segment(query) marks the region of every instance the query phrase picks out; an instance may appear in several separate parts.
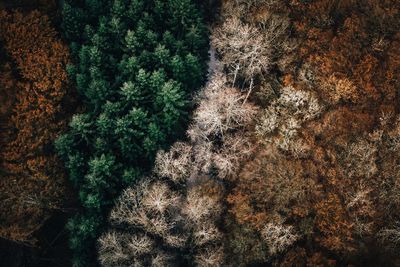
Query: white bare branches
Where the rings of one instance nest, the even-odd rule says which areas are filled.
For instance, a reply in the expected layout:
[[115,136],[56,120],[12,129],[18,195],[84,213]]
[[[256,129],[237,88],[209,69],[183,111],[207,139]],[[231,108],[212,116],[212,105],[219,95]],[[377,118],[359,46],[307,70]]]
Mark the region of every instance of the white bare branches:
[[204,89],[201,95],[201,101],[198,108],[194,114],[194,124],[189,131],[189,135],[193,138],[200,136],[206,137],[212,135],[224,135],[227,131],[239,128],[251,121],[258,110],[252,105],[248,103],[243,103],[245,97],[236,89],[227,87],[225,83],[226,79],[224,75],[215,75],[212,82]]
[[214,224],[210,222],[205,222],[204,224],[196,225],[193,235],[194,242],[197,246],[201,246],[208,243],[215,243],[215,241],[219,240],[222,238],[222,234],[215,224]]
[[158,235],[164,239],[172,240],[171,231],[175,228],[176,220],[177,220],[176,215],[173,211],[175,207],[180,201],[180,197],[174,192],[165,183],[159,182],[150,183],[148,182],[143,182],[133,188],[129,188],[123,192],[118,203],[111,212],[110,217],[111,223],[117,225],[122,224],[127,225],[132,228],[139,228],[149,233]]
[[271,64],[272,60],[272,46],[270,42],[266,40],[262,32],[257,28],[245,23],[241,22],[238,17],[232,17],[225,20],[221,27],[215,29],[212,38],[212,43],[223,58],[223,62],[229,66],[234,71],[239,71],[250,79],[254,75],[267,70]]
[[314,94],[308,91],[295,90],[294,87],[283,87],[280,97],[271,103],[271,104],[265,111],[259,123],[256,127],[256,132],[268,143],[274,143],[276,146],[285,151],[290,151],[299,156],[307,149],[307,145],[302,140],[297,138],[298,134],[298,130],[303,122],[309,121],[319,115],[322,111],[322,107]]
[[132,235],[127,242],[127,245],[130,251],[135,255],[141,255],[150,253],[154,247],[154,242],[149,236],[142,234],[138,234],[136,235]]
[[143,181],[133,188],[129,188],[124,191],[116,205],[111,212],[110,217],[111,226],[115,227],[115,229],[124,229],[124,234],[117,233],[117,230],[112,229],[99,239],[99,257],[100,261],[103,266],[147,266],[147,262],[151,262],[151,266],[166,266],[166,264],[171,257],[162,250],[157,249],[158,244],[152,239],[156,236],[167,244],[172,247],[183,247],[188,237],[184,234],[178,234],[179,224],[182,219],[177,208],[181,202],[181,196],[174,191],[165,183],[158,181]]
[[185,181],[185,179],[190,173],[191,163],[191,147],[187,144],[180,142],[176,142],[170,149],[168,152],[161,150],[157,153],[155,164],[155,173],[161,177],[167,177],[176,183]]
[[221,266],[223,262],[223,249],[220,247],[207,247],[207,248],[201,251],[200,252],[200,253],[195,256],[195,261],[198,267],[210,267]]
[[179,197],[176,193],[172,192],[170,188],[164,183],[159,182],[155,182],[155,183],[151,185],[145,193],[143,197],[142,204],[143,207],[149,210],[155,211],[161,214],[165,213],[168,208],[174,205],[179,202]]
[[99,259],[102,266],[129,266],[126,264],[124,265],[129,258],[129,256],[123,248],[124,237],[120,234],[115,232],[110,232],[100,237],[99,242],[100,247],[99,252]]
[[213,153],[214,147],[213,143],[209,140],[206,140],[203,139],[196,141],[194,147],[193,145],[193,150],[194,160],[193,169],[194,173],[191,175],[197,175],[200,173],[208,173],[211,167],[213,162],[212,161],[214,153],[214,151]]
[[210,266],[218,266],[222,260],[222,250],[219,249],[215,250],[216,245],[222,246],[221,242],[222,234],[216,224],[216,221],[220,216],[222,209],[219,197],[214,195],[210,195],[203,192],[201,185],[190,188],[186,198],[185,204],[183,206],[182,212],[186,218],[187,228],[191,229],[193,245],[200,250],[199,257],[195,259],[199,266],[208,266],[210,265],[204,265],[209,261],[202,256],[207,255],[203,253],[211,253],[209,256],[214,259],[208,263],[215,264]]
[[293,226],[288,226],[280,224],[268,223],[261,232],[263,238],[268,245],[270,253],[274,255],[279,252],[281,252],[285,250],[296,241],[299,237],[294,231]]
[[271,12],[267,13],[260,23],[256,24],[246,22],[240,19],[246,17],[245,13],[248,8],[248,3],[241,5],[245,9],[238,7],[232,9],[239,12],[232,12],[230,9],[225,13],[233,15],[228,15],[221,26],[217,27],[213,30],[211,40],[212,44],[222,57],[222,63],[230,68],[233,78],[233,86],[238,75],[242,76],[246,80],[251,82],[250,91],[252,88],[252,83],[255,76],[268,72],[272,65],[277,63],[279,56],[283,54],[287,54],[294,49],[293,44],[289,41],[287,32],[289,25],[288,19],[284,16],[275,15]]
[[[134,188],[129,188],[124,191],[110,215],[111,229],[99,239],[99,260],[103,266],[168,266],[176,255],[171,252],[175,249],[179,249],[189,246],[193,249],[200,251],[207,251],[212,246],[221,245],[222,234],[215,223],[219,217],[222,210],[219,196],[205,193],[203,186],[208,186],[208,183],[196,185],[189,188],[181,187],[181,190],[188,190],[186,196],[180,191],[174,190],[165,182],[149,180],[138,183]],[[179,183],[173,186],[180,186]]]
[[[179,150],[192,152],[190,157],[183,151],[184,156],[174,157],[186,166],[187,158],[190,158],[190,168],[181,168],[185,171],[180,171],[181,169],[173,167],[167,168],[163,166],[162,162],[175,162],[171,159],[173,152],[166,153],[162,152],[158,158],[156,166],[156,172],[160,173],[162,171],[170,177],[174,176],[168,172],[177,169],[177,176],[184,172],[187,180],[191,184],[201,175],[207,175],[213,166],[218,169],[218,175],[222,180],[233,175],[238,168],[240,161],[244,159],[251,151],[251,147],[248,136],[244,135],[242,130],[253,121],[258,111],[257,107],[252,104],[245,101],[244,95],[237,89],[226,86],[226,76],[220,73],[217,73],[212,76],[206,87],[202,90],[198,96],[198,108],[195,110],[192,124],[187,132],[190,142],[191,149],[187,148]],[[179,165],[178,161],[176,164],[171,164],[168,166],[174,166]],[[181,144],[180,147],[186,147]]]
[[235,3],[238,5],[244,5],[247,9],[260,7],[260,5],[263,5],[263,7],[268,7],[273,6],[279,4],[280,0],[235,0]]
[[162,251],[156,251],[156,252],[155,256],[152,257],[151,262],[151,266],[154,267],[160,267],[171,266],[171,259],[172,259],[171,255],[168,254]]
[[[123,192],[120,198],[118,203],[111,212],[110,217],[110,221],[114,224],[123,224],[125,223],[134,225],[138,223],[143,225],[146,220],[147,222],[146,214],[143,212],[137,199],[141,198],[140,191],[141,193],[140,187],[138,190],[134,190],[131,188],[129,188]],[[143,186],[145,185],[140,185]]]
[[242,161],[244,161],[246,157],[250,156],[250,155],[253,150],[252,144],[250,143],[249,139],[244,132],[238,132],[237,134],[231,135],[226,136],[222,145],[220,149],[215,153],[213,157],[213,161],[215,165],[218,170],[218,177],[222,179],[227,179],[233,176],[238,170]]
[[243,96],[235,89],[231,88],[227,88],[224,90],[209,92],[208,98],[210,100],[200,106],[196,111],[195,116],[195,121],[206,135],[215,134],[222,134],[227,131],[241,126],[246,122],[252,119],[252,115],[254,114],[253,109],[249,108],[248,106],[242,107]]
[[376,174],[378,170],[376,163],[377,148],[376,145],[364,139],[363,139],[351,144],[343,156],[343,166],[346,173],[349,177],[363,176],[368,178]]
[[261,120],[262,122],[257,128],[260,133],[266,134],[274,132],[277,128],[281,131],[284,136],[291,137],[295,134],[301,123],[314,118],[321,112],[322,108],[318,100],[313,93],[305,91],[295,90],[292,86],[282,88],[282,92],[280,97],[271,103],[270,107],[267,108]]
[[219,214],[221,210],[221,206],[218,199],[205,195],[200,192],[198,187],[193,187],[188,192],[185,204],[183,208],[183,212],[192,223],[200,224],[206,220],[215,217],[215,215]]

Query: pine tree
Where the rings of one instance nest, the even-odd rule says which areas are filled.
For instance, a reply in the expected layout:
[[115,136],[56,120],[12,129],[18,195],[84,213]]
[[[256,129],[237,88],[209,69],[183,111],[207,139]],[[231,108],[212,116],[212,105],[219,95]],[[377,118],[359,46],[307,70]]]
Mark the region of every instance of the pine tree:
[[[85,209],[86,216],[77,217],[70,228],[75,254],[74,263],[78,266],[87,266],[94,254],[92,235],[97,235],[104,224],[104,217],[112,201],[124,187],[138,179],[144,173],[150,169],[157,150],[168,146],[177,137],[182,135],[190,107],[188,101],[192,91],[197,89],[205,80],[207,68],[208,34],[199,9],[191,0],[178,1],[140,0],[91,0],[81,1],[67,0],[63,10],[63,24],[65,35],[70,41],[75,65],[69,67],[69,72],[86,107],[84,113],[74,116],[71,122],[69,132],[57,140],[57,148],[64,159],[71,179],[80,192],[81,201]],[[78,230],[92,224],[90,235]],[[98,224],[89,223],[96,217]]]

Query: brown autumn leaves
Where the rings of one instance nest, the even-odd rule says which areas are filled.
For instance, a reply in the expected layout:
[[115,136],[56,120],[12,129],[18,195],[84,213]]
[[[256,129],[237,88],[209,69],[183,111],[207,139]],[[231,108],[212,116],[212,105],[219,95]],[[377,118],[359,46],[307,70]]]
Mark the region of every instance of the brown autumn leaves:
[[35,240],[33,234],[46,220],[53,210],[60,207],[65,196],[65,175],[61,164],[52,148],[53,142],[66,125],[67,117],[62,105],[68,92],[66,66],[69,60],[68,48],[60,39],[50,22],[49,18],[38,11],[24,12],[0,11],[0,35],[2,48],[0,81],[1,99],[0,164],[0,194],[1,198],[0,215],[0,234],[3,238],[33,244]]
[[[254,144],[256,151],[234,178],[235,187],[228,197],[229,211],[239,223],[256,229],[268,244],[270,253],[280,256],[274,263],[285,266],[322,266],[351,263],[360,265],[371,253],[388,261],[375,264],[393,264],[398,261],[389,251],[399,245],[398,206],[400,118],[398,114],[398,80],[400,76],[399,61],[400,36],[398,23],[400,7],[396,1],[364,1],[362,5],[356,1],[313,1],[306,4],[299,1],[291,1],[286,6],[280,1],[247,1],[240,9],[240,18],[250,18],[247,25],[252,25],[273,38],[272,47],[281,49],[271,55],[279,55],[276,62],[280,75],[264,74],[259,83],[258,91],[253,99],[266,106],[256,127],[257,140]],[[292,24],[290,32],[294,44],[277,34],[289,18]],[[227,3],[225,10],[236,9],[239,5]],[[221,44],[221,50],[224,57],[224,48]],[[279,91],[279,97],[272,96]]]
[[[207,86],[199,93],[187,142],[177,142],[169,151],[159,151],[153,178],[125,191],[110,217],[110,229],[100,240],[100,260],[106,267],[133,258],[163,266],[177,257],[169,252],[175,248],[193,251],[193,263],[201,266],[236,265],[244,266],[268,261],[277,266],[332,266],[344,264],[362,265],[369,255],[376,255],[381,264],[399,264],[394,251],[399,247],[400,237],[399,213],[400,209],[400,119],[399,115],[400,41],[399,25],[400,5],[396,0],[373,1],[331,0],[306,1],[252,0],[223,1],[219,19],[212,29],[212,42],[221,61]],[[65,187],[65,176],[50,145],[63,129],[67,119],[61,104],[68,91],[65,67],[68,62],[68,50],[53,29],[47,17],[39,13],[0,12],[0,39],[3,47],[0,70],[0,138],[0,197],[0,236],[13,240],[31,242],[32,234],[43,223],[50,211],[62,203]],[[133,210],[130,203],[140,195],[138,206]],[[121,233],[121,224],[126,227]]]

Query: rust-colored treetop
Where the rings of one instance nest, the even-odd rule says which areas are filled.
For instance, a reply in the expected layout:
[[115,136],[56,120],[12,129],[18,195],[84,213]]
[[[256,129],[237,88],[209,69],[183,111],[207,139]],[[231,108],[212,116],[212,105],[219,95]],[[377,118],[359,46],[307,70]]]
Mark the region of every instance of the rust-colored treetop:
[[62,116],[63,112],[62,102],[67,93],[67,79],[66,66],[68,62],[69,54],[67,48],[58,37],[47,16],[35,11],[25,14],[18,12],[12,12],[0,11],[0,38],[5,50],[18,76],[2,80],[2,88],[15,99],[11,114],[5,118],[3,124],[7,135],[4,140],[7,140],[0,150],[2,160],[0,168],[4,176],[0,182],[1,193],[5,201],[1,208],[1,225],[0,234],[6,238],[24,241],[28,240],[32,232],[44,221],[49,210],[56,207],[60,202],[64,187],[64,174],[57,158],[52,150],[52,143],[65,126],[65,120]]
[[[295,43],[294,54],[286,64],[279,64],[286,56],[281,54],[276,66],[280,70],[258,78],[254,85],[254,93],[249,98],[262,104],[265,109],[257,119],[255,148],[250,160],[236,167],[233,190],[227,195],[228,210],[238,224],[245,229],[249,227],[257,232],[260,240],[267,244],[270,254],[283,257],[272,261],[278,266],[332,266],[343,264],[362,265],[374,252],[378,256],[373,259],[377,265],[398,264],[398,258],[391,253],[400,246],[398,224],[400,207],[398,202],[399,166],[399,106],[398,99],[400,71],[399,40],[399,30],[400,6],[398,1],[360,1],[342,0],[336,1],[322,0],[300,1],[238,1],[223,1],[222,16],[227,22],[230,16],[235,16],[239,23],[256,29],[271,38],[276,37],[265,24],[272,14],[282,16],[281,20],[290,19],[290,37],[287,43]],[[217,52],[221,52],[223,64],[229,66],[232,60],[224,55],[224,46],[217,47]],[[233,228],[236,243],[239,235],[244,240],[246,235]],[[263,251],[259,250],[256,258],[261,258]],[[225,41],[220,36],[216,35],[217,41]],[[227,23],[222,21],[217,31]],[[241,245],[231,244],[236,250]],[[274,42],[280,45],[281,39]]]

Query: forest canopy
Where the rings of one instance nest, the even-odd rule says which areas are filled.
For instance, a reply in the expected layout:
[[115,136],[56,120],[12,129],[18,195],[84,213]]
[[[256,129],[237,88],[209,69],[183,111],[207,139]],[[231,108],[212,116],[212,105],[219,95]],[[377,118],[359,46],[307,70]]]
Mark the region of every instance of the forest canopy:
[[32,233],[38,229],[51,214],[51,210],[60,208],[63,204],[66,192],[66,177],[62,165],[53,148],[53,142],[65,128],[68,115],[65,108],[65,104],[69,93],[66,67],[69,62],[69,50],[65,43],[61,41],[47,16],[37,11],[33,11],[28,13],[0,11],[0,39],[3,46],[2,50],[0,72],[1,99],[0,164],[1,177],[0,182],[2,204],[0,208],[0,236],[9,239],[34,244],[36,241]]
[[93,255],[93,244],[104,222],[103,218],[121,189],[137,181],[151,166],[158,148],[167,148],[177,137],[182,137],[192,104],[190,100],[196,89],[204,83],[206,77],[208,52],[208,31],[202,16],[202,12],[192,0],[148,1],[135,0],[129,1],[113,0],[80,2],[66,1],[62,12],[63,20],[62,24],[65,35],[69,41],[74,64],[68,67],[69,77],[74,83],[84,105],[84,112],[74,115],[70,122],[68,132],[59,138],[56,143],[60,156],[65,160],[70,180],[79,189],[79,198],[85,210],[69,222],[68,227],[71,232],[71,246],[75,253],[75,266],[89,266],[84,255]]
[[[0,0],[0,201],[0,246],[5,241],[25,247],[20,266],[72,266],[76,267],[187,266],[211,267],[220,266],[399,266],[400,230],[400,108],[399,103],[400,81],[400,2],[396,0],[288,0],[64,0],[19,0],[12,4]],[[36,256],[28,256],[27,245],[35,249]],[[12,249],[0,249],[0,257]]]

